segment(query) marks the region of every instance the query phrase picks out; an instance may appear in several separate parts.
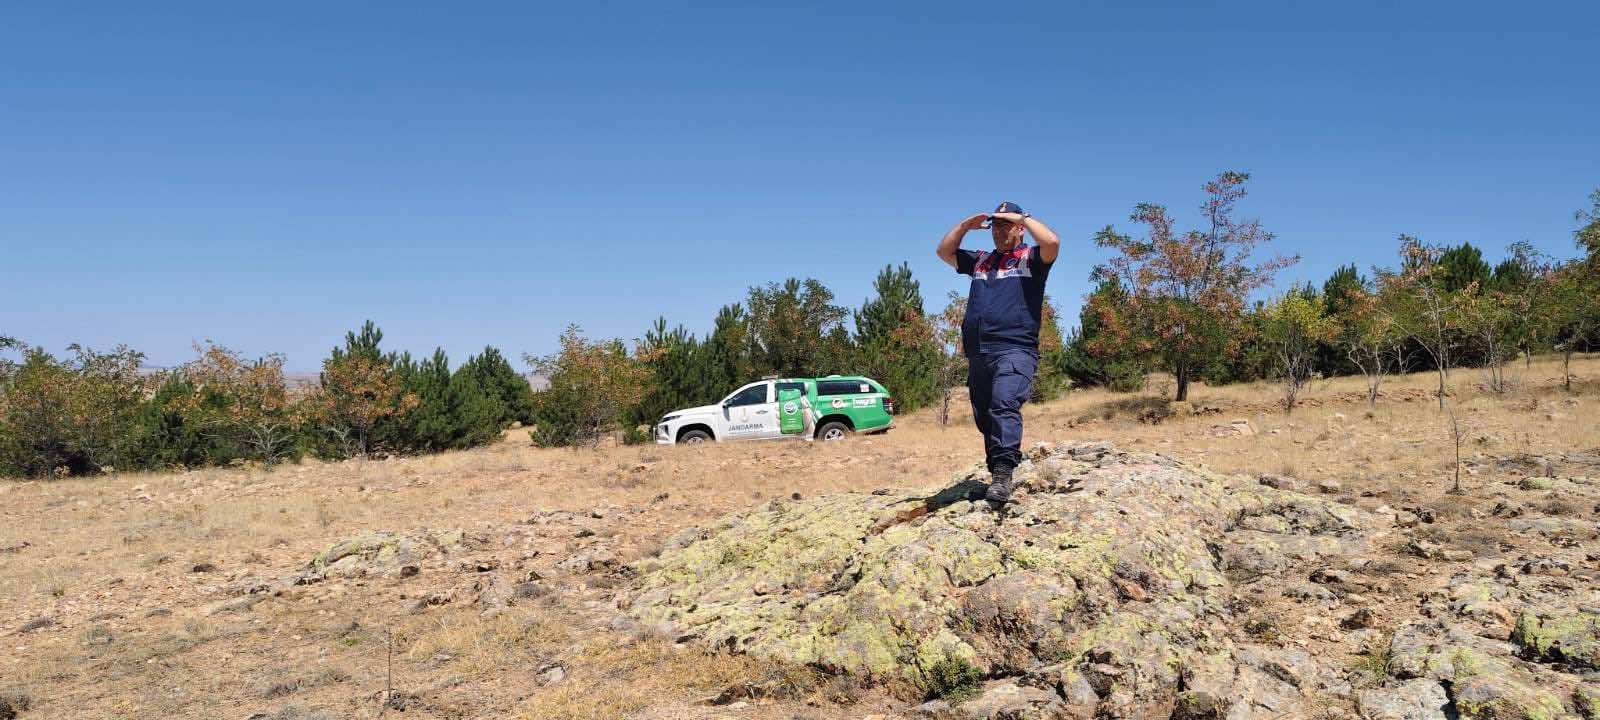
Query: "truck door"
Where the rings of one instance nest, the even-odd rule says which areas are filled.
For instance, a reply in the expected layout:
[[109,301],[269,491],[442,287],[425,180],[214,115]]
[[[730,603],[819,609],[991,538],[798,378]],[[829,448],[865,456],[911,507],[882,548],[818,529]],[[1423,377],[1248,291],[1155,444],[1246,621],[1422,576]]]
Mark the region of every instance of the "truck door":
[[777,404],[772,396],[772,383],[768,380],[743,387],[724,401],[724,411],[728,438],[736,440],[769,438],[779,436]]
[[776,385],[776,402],[779,419],[779,435],[786,437],[803,437],[806,428],[804,396],[806,392],[805,382],[799,381],[778,381]]

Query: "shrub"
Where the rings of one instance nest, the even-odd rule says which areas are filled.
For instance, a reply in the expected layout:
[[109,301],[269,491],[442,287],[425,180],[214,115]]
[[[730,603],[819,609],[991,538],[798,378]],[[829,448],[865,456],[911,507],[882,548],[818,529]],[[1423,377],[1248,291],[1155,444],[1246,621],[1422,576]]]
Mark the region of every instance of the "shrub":
[[140,371],[143,355],[122,346],[106,354],[73,344],[74,358],[64,362],[39,349],[23,346],[24,361],[6,371],[4,392],[0,394],[0,470],[31,476],[42,476],[54,473],[87,474],[137,461],[131,452],[141,444],[138,434],[142,426],[138,421],[148,379]]
[[926,672],[926,686],[929,696],[957,703],[975,696],[983,679],[983,673],[969,662],[960,658],[949,658],[936,663]]
[[535,428],[530,434],[535,443],[544,446],[568,446],[580,444],[597,444],[605,434],[615,429],[630,416],[652,382],[650,368],[636,357],[630,355],[619,340],[588,341],[576,325],[568,327],[560,338],[561,349],[553,355],[542,357],[528,356],[528,362],[549,378],[549,388],[536,394],[533,413]]

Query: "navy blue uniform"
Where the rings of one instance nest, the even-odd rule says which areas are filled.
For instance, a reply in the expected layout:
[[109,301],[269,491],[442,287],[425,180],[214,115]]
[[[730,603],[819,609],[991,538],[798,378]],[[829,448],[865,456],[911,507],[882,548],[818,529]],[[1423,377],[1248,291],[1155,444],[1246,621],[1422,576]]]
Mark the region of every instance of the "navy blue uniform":
[[991,470],[998,466],[1015,467],[1021,460],[1021,406],[1028,399],[1039,359],[1038,347],[1044,300],[1044,287],[1052,264],[1039,257],[1038,247],[1023,244],[1009,252],[959,250],[956,257],[956,272],[973,277],[962,329],[963,347],[969,362],[968,384],[975,422],[984,438],[987,462]]

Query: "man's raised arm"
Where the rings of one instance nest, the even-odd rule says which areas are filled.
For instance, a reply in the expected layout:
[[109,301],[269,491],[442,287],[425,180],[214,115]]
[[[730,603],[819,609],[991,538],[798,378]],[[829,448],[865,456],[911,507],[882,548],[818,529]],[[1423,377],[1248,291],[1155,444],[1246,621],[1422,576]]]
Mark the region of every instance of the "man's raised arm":
[[1032,235],[1039,248],[1040,257],[1046,263],[1053,263],[1059,254],[1060,244],[1059,238],[1045,223],[1029,215],[1023,221],[1028,233]]
[[989,216],[983,213],[979,213],[963,220],[950,230],[940,241],[936,250],[938,257],[952,267],[957,267],[957,253],[964,235],[969,231],[981,227]]

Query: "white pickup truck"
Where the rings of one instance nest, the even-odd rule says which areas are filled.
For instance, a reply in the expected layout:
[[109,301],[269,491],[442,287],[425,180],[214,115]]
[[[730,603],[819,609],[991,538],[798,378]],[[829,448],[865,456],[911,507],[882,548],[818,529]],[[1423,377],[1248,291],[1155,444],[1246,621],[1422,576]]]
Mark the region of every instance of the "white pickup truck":
[[734,391],[717,404],[675,410],[665,415],[655,427],[655,439],[658,444],[694,444],[712,441],[799,438],[805,435],[784,428],[780,418],[786,413],[793,417],[795,408],[780,407],[780,396],[804,396],[815,414],[815,439],[828,441],[841,439],[855,432],[884,432],[893,426],[894,400],[880,383],[862,376],[830,376],[821,378],[773,378],[750,383]]

